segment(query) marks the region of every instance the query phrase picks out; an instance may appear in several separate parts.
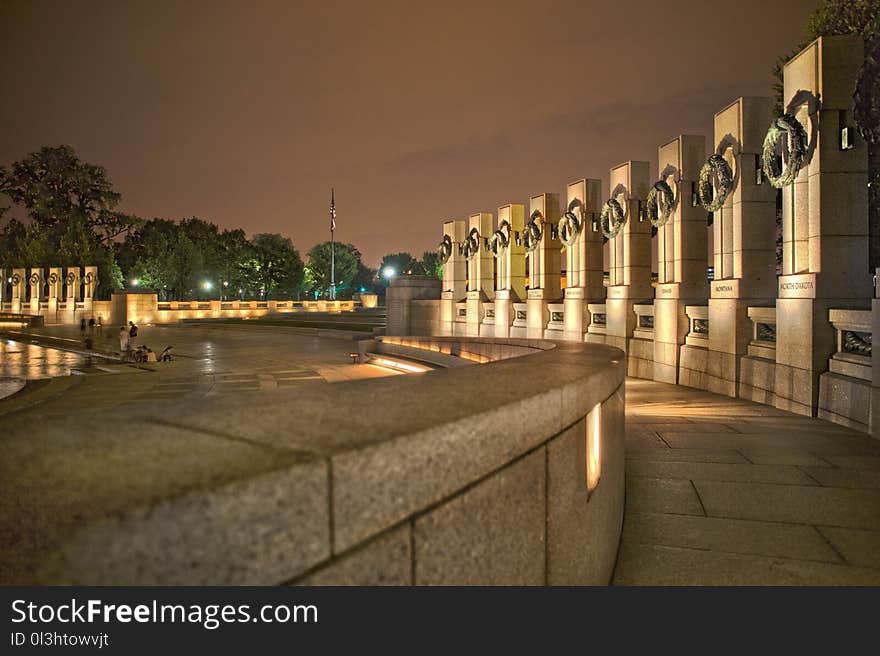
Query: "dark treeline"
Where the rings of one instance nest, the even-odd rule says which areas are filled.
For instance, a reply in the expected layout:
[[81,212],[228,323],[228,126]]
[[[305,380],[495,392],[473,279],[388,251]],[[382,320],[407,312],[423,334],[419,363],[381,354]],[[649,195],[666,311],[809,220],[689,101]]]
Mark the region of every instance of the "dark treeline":
[[[307,266],[289,237],[272,233],[255,234],[250,240],[242,229],[222,230],[214,223],[194,217],[178,221],[160,218],[146,220],[117,210],[121,197],[113,188],[105,168],[81,161],[70,146],[45,147],[8,167],[0,167],[0,191],[29,220],[23,221],[7,216],[12,208],[0,206],[0,268],[98,265],[100,281],[96,296],[107,299],[114,288],[154,289],[162,300],[183,300],[220,297],[229,299],[314,298],[326,296],[331,284],[330,242],[318,244],[309,251]],[[344,299],[356,292],[381,291],[383,281],[376,271],[363,264],[360,251],[351,244],[335,244],[337,296]],[[411,257],[396,274],[436,272],[436,255],[426,252],[423,266]]]

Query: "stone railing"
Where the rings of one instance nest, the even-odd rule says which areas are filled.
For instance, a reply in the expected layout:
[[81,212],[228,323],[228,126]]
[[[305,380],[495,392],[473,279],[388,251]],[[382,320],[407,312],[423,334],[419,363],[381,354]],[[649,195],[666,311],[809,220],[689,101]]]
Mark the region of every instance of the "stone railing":
[[[210,397],[163,405],[161,417],[149,409],[121,421],[111,411],[99,421],[72,426],[61,417],[47,419],[36,428],[27,417],[5,419],[3,492],[34,489],[35,472],[54,471],[51,494],[19,494],[0,519],[1,582],[24,584],[225,584],[608,584],[618,549],[624,502],[624,354],[606,345],[528,340],[408,339],[406,348],[482,353],[489,363],[361,381],[239,393],[221,400]],[[83,487],[81,467],[57,467],[67,451],[87,463],[90,471],[105,472]],[[495,361],[496,354],[509,348],[526,354]],[[105,446],[106,425],[113,425],[113,449]],[[63,446],[64,450],[36,448],[45,442]],[[28,448],[11,448],[24,440]]]
[[587,333],[593,334],[606,335],[607,320],[606,305],[603,303],[589,303],[587,307],[590,317],[590,322]]
[[829,361],[829,370],[832,372],[868,381],[872,381],[872,312],[867,310],[830,309],[829,318],[837,333],[837,351]]
[[635,304],[632,309],[636,315],[636,323],[633,334],[634,338],[653,340],[654,334],[654,304]]
[[689,322],[689,331],[685,339],[687,345],[703,347],[708,347],[709,327],[708,306],[692,306],[688,305],[685,309]]
[[776,343],[776,307],[748,307],[748,316],[752,323],[752,337],[746,350],[749,356],[762,358],[775,361]]

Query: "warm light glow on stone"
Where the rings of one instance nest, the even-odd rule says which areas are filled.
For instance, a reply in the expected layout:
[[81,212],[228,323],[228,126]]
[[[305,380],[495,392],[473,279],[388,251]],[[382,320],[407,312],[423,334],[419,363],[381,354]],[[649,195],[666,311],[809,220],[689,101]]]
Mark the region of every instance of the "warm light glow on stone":
[[588,492],[592,492],[598,485],[601,474],[601,404],[596,404],[586,417],[586,481]]

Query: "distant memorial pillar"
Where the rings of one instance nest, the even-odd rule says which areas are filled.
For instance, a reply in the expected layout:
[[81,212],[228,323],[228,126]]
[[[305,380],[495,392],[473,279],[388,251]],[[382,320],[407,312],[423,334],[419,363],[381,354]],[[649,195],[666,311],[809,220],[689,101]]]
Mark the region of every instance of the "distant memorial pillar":
[[2,310],[2,304],[7,302],[7,287],[9,283],[8,278],[8,271],[0,266],[0,310]]
[[494,258],[487,246],[488,238],[494,231],[492,213],[478,213],[470,216],[468,225],[469,229],[465,242],[465,252],[467,260],[467,275],[466,336],[479,336],[483,317],[483,304],[494,299]]
[[705,156],[705,136],[681,135],[659,148],[658,170],[659,175],[649,194],[646,210],[650,222],[657,226],[658,282],[655,290],[654,317],[653,376],[656,381],[678,384],[679,356],[689,330],[689,320],[685,309],[687,305],[705,305],[708,295],[706,243],[707,239],[706,211],[693,201],[700,170]]
[[27,276],[27,271],[23,268],[14,268],[12,271],[10,286],[11,284],[11,300],[12,302],[11,311],[18,314],[22,313],[25,308]]
[[564,340],[584,341],[584,333],[588,330],[587,304],[604,300],[602,242],[600,234],[592,230],[592,222],[598,216],[601,200],[601,181],[592,179],[583,179],[567,184],[566,200],[558,226],[559,238],[563,245],[566,265],[566,285],[564,293]]
[[752,337],[752,324],[748,316],[748,306],[773,306],[776,288],[775,265],[775,190],[759,173],[764,131],[771,118],[772,102],[770,98],[742,97],[714,115],[715,150],[704,166],[705,182],[698,190],[703,207],[713,215],[714,278],[710,285],[708,316],[708,351],[706,355],[706,369],[700,387],[729,396],[737,396],[741,361]]
[[58,316],[58,307],[59,301],[63,296],[63,269],[60,267],[50,267],[47,279],[48,311],[48,321],[52,323],[57,322]]
[[526,337],[540,339],[544,337],[549,318],[548,303],[561,301],[563,296],[560,273],[561,261],[560,249],[561,243],[558,239],[552,239],[551,233],[560,218],[559,199],[558,194],[544,193],[531,197],[529,203],[529,218],[522,234],[522,241],[526,254],[526,264],[529,283],[527,294]]
[[467,262],[463,251],[466,234],[466,223],[462,220],[454,220],[443,223],[443,239],[438,248],[443,266],[443,275],[441,293],[440,315],[441,319],[440,328],[440,334],[450,336],[454,334],[454,330],[456,314],[456,304],[466,298],[467,286]]
[[44,282],[44,273],[42,268],[31,268],[28,282],[30,289],[30,313],[33,315],[40,315],[40,302],[42,298],[42,289]]
[[65,293],[66,298],[65,313],[66,321],[70,323],[74,323],[76,319],[76,303],[81,299],[81,276],[79,267],[67,267],[65,278]]
[[783,163],[776,171],[764,164],[768,174],[780,174],[774,183],[783,188],[783,270],[778,282],[775,406],[804,415],[816,416],[820,375],[827,367],[829,357],[836,352],[836,333],[829,321],[829,309],[865,308],[873,294],[868,255],[867,146],[856,134],[853,116],[853,87],[864,56],[861,36],[820,37],[784,66],[784,97],[786,115],[772,125],[767,140],[777,137],[783,146],[790,135]]
[[610,195],[602,209],[600,221],[600,230],[609,240],[609,285],[607,289],[606,310],[607,321],[606,343],[628,352],[628,342],[636,325],[634,304],[653,300],[653,290],[651,284],[651,226],[649,222],[639,220],[639,204],[646,198],[649,185],[649,163],[641,161],[629,161],[610,170]]
[[525,250],[521,238],[524,227],[524,206],[520,204],[508,204],[498,208],[498,227],[490,239],[490,248],[496,260],[495,327],[494,337],[505,338],[510,337],[511,326],[515,318],[514,303],[526,299],[525,283]]
[[99,282],[98,273],[98,268],[95,266],[87,266],[84,268],[83,287],[84,302],[88,311],[90,311],[93,303],[96,290]]

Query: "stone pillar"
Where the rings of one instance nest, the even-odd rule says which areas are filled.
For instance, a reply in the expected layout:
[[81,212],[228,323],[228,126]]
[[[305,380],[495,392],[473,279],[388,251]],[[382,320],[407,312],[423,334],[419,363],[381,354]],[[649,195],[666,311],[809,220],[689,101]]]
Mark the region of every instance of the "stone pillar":
[[[867,173],[867,146],[855,131],[852,94],[856,77],[864,58],[862,37],[853,35],[818,38],[784,66],[784,99],[787,111],[803,125],[808,138],[807,157],[793,184],[783,187],[783,274],[778,280],[775,406],[797,413],[816,416],[820,376],[836,349],[836,333],[828,319],[830,309],[864,308],[873,294],[868,262]],[[850,128],[846,144],[841,130]]]
[[494,299],[494,258],[487,247],[488,239],[494,230],[494,221],[491,213],[477,213],[469,217],[469,231],[466,239],[465,248],[467,252],[467,309],[466,332],[467,336],[480,336],[480,326],[483,320],[483,303]]
[[522,234],[524,227],[524,206],[520,204],[508,204],[498,208],[498,228],[492,241],[496,264],[495,323],[494,337],[510,338],[510,329],[515,317],[513,303],[526,299],[525,280],[525,248],[522,243]]
[[42,268],[31,268],[28,279],[28,283],[30,290],[30,314],[35,315],[40,315],[40,302],[42,298],[42,289],[45,278]]
[[84,284],[84,297],[83,299],[86,304],[87,309],[90,310],[99,281],[98,274],[98,268],[95,266],[86,266],[83,280]]
[[76,303],[80,300],[81,292],[81,276],[79,267],[68,267],[65,277],[66,304],[65,309],[65,314],[66,322],[71,323],[76,323]]
[[454,220],[443,223],[443,240],[440,245],[440,249],[447,248],[449,253],[447,261],[443,265],[443,274],[440,309],[441,320],[440,335],[453,336],[456,311],[456,303],[466,298],[467,286],[467,262],[463,252],[464,243],[466,235],[466,223],[462,220]]
[[23,268],[13,268],[11,278],[11,290],[12,312],[17,314],[22,313],[25,308],[25,304],[27,289],[27,271]]
[[610,170],[610,190],[609,199],[615,199],[620,205],[624,214],[624,223],[618,234],[609,240],[609,285],[607,289],[606,310],[607,314],[606,343],[626,351],[636,323],[636,318],[633,306],[637,303],[650,302],[653,298],[653,290],[651,286],[651,226],[649,221],[639,221],[639,204],[645,200],[649,186],[649,163],[641,161],[628,161]]
[[741,357],[747,355],[747,347],[752,335],[752,324],[748,316],[748,306],[772,306],[775,293],[775,238],[776,194],[772,186],[762,177],[758,177],[764,134],[772,114],[772,99],[759,97],[740,98],[717,113],[714,120],[715,144],[714,153],[722,156],[730,167],[733,175],[732,188],[721,208],[713,212],[714,258],[714,280],[710,283],[708,351],[706,355],[706,375],[701,377],[710,391],[736,397]]
[[654,311],[653,380],[674,384],[678,383],[679,355],[690,327],[685,308],[689,305],[705,305],[708,295],[706,244],[706,211],[692,200],[705,155],[705,136],[681,135],[659,148],[658,168],[660,181],[665,182],[674,194],[674,203],[664,224],[657,229],[658,281],[655,291]]
[[51,267],[49,270],[49,275],[46,281],[48,284],[49,308],[47,321],[50,323],[57,323],[58,319],[58,301],[61,299],[64,292],[64,270],[60,267]]
[[527,319],[526,337],[543,339],[549,319],[548,303],[562,301],[560,240],[551,238],[551,234],[560,217],[559,194],[543,193],[530,198],[528,226],[523,233],[523,243],[529,250],[526,255],[529,286],[527,293]]
[[592,229],[593,220],[597,218],[601,205],[601,181],[592,179],[582,179],[571,183],[567,186],[565,207],[561,209],[564,218],[565,212],[571,212],[578,219],[579,231],[570,243],[564,246],[566,267],[566,287],[564,293],[564,325],[563,338],[569,340],[582,341],[589,324],[587,303],[604,300],[602,242],[600,234]]

